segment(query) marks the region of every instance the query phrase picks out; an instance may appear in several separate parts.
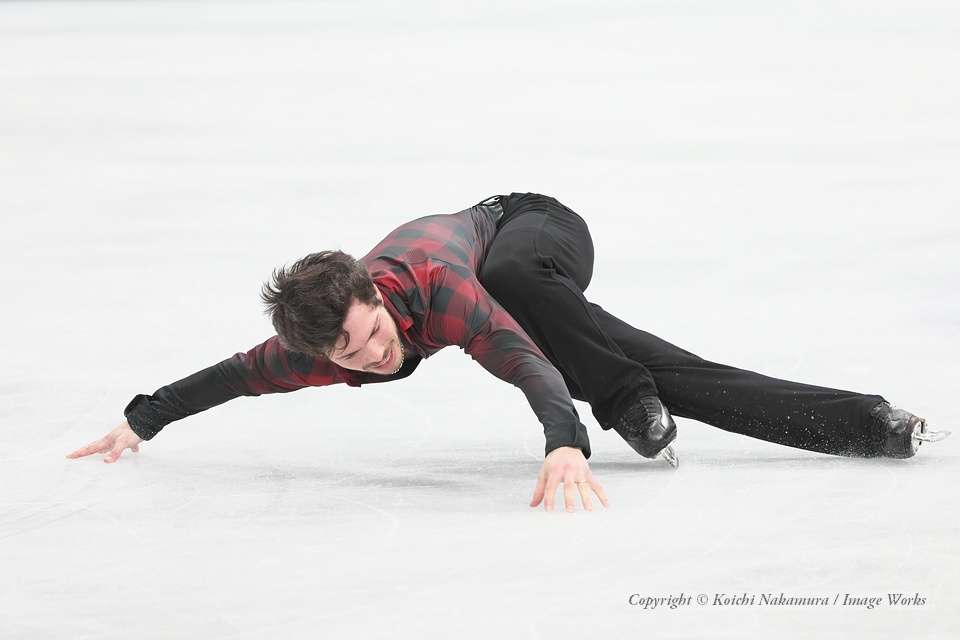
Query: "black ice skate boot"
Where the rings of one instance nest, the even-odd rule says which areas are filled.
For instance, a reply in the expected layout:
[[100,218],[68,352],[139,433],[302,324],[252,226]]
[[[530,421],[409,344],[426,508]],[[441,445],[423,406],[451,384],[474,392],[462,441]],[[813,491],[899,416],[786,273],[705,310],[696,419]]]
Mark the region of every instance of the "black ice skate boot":
[[876,406],[870,413],[871,418],[879,424],[882,444],[882,455],[894,458],[909,458],[914,456],[922,442],[934,442],[942,440],[950,435],[951,431],[928,431],[926,419],[892,406],[885,400]]
[[677,434],[676,424],[668,411],[657,396],[645,396],[629,407],[613,428],[639,454],[648,458],[662,457],[674,468],[678,468],[679,462],[672,444]]

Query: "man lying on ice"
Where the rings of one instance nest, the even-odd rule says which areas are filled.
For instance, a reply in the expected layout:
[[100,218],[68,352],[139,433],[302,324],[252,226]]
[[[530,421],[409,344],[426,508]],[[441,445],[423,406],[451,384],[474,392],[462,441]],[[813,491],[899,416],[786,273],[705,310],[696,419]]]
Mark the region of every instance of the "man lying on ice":
[[[566,510],[573,510],[577,494],[585,509],[592,510],[591,490],[605,507],[607,496],[589,468],[590,443],[571,398],[587,402],[603,430],[613,429],[640,455],[679,464],[672,444],[677,433],[672,414],[771,442],[834,455],[907,458],[915,454],[920,442],[940,440],[950,432],[928,432],[924,419],[890,405],[883,397],[815,386],[778,379],[706,360],[633,326],[584,297],[593,272],[594,246],[584,218],[552,197],[528,193],[495,196],[457,213],[425,216],[396,228],[359,261],[340,251],[315,252],[274,273],[261,292],[276,334],[257,346],[156,390],[152,395],[137,394],[124,409],[125,421],[104,437],[72,453],[69,459],[104,452],[106,462],[114,462],[127,447],[138,452],[140,442],[152,438],[167,424],[241,396],[288,392],[307,387],[344,383],[353,387],[407,378],[423,360],[450,344],[460,347],[490,373],[522,389],[545,434],[545,457],[530,504],[552,509],[556,490],[562,483]],[[654,312],[660,302],[645,291],[639,274],[634,287],[623,295]]]

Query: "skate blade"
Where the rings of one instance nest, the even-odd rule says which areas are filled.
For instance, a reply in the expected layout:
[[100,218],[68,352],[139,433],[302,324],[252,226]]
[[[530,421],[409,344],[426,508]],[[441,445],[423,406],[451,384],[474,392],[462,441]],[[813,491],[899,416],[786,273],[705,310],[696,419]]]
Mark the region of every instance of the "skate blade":
[[679,467],[679,460],[677,455],[674,449],[672,444],[666,447],[660,452],[659,457],[664,459],[675,469]]
[[924,431],[920,433],[914,433],[913,438],[920,442],[938,442],[947,438],[953,432],[946,430],[940,431]]

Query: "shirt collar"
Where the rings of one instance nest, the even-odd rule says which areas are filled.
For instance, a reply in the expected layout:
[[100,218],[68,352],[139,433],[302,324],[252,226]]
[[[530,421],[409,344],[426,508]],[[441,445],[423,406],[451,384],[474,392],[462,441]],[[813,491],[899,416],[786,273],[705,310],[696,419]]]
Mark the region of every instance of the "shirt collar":
[[374,284],[378,289],[383,299],[385,308],[394,320],[399,330],[405,333],[414,324],[408,307],[401,297],[385,284],[377,282],[375,279]]

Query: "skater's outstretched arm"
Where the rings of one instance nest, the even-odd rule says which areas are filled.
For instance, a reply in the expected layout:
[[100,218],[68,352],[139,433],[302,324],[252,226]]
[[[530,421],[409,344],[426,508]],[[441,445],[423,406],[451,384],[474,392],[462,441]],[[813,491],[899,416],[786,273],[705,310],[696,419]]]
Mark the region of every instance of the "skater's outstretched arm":
[[275,335],[246,352],[239,352],[220,362],[158,389],[152,395],[138,394],[124,408],[125,421],[101,438],[67,455],[71,459],[105,451],[105,462],[114,462],[127,447],[136,452],[141,441],[152,439],[167,424],[224,403],[240,396],[255,396],[274,393],[286,393],[310,386],[323,386],[342,383],[352,386],[393,380],[408,376],[417,366],[419,359],[413,359],[398,372],[390,376],[382,376],[343,369],[327,359],[285,350]]
[[240,396],[256,396],[275,393],[286,393],[310,386],[320,386],[352,381],[352,374],[328,361],[305,354],[289,351],[282,346],[278,337],[274,336],[245,352],[239,352],[220,362],[160,388],[151,395],[138,394],[126,406],[124,414],[132,429],[144,440],[150,440],[167,424],[229,401]]

